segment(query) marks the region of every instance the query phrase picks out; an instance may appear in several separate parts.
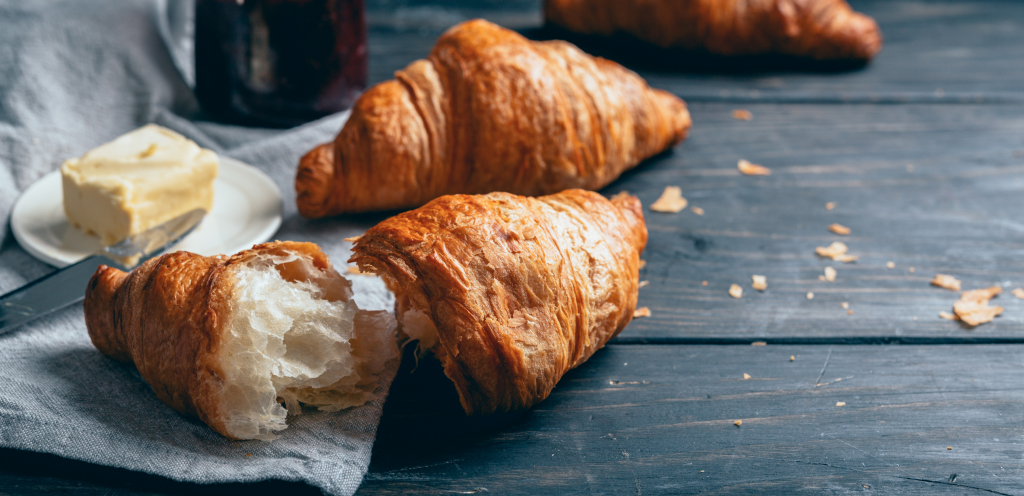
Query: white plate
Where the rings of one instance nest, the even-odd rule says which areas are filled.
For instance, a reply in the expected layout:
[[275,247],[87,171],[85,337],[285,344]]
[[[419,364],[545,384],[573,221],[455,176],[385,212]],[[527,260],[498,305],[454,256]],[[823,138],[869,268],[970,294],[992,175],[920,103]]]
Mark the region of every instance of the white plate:
[[[260,170],[228,157],[221,156],[218,176],[214,184],[214,204],[212,210],[203,220],[196,230],[175,247],[180,250],[185,250],[206,256],[234,253],[270,239],[280,226],[282,219],[282,193],[275,183]],[[63,209],[62,181],[59,170],[45,176],[32,185],[19,197],[12,210],[11,225],[15,238],[25,250],[40,260],[57,267],[70,265],[100,250],[99,238],[85,233],[70,225]]]

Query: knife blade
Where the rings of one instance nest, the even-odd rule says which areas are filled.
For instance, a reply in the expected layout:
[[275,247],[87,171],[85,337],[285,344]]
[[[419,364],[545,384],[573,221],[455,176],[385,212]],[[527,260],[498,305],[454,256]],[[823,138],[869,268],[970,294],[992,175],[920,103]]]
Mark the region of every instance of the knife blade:
[[193,231],[205,215],[205,211],[197,209],[105,248],[81,261],[35,280],[0,297],[0,335],[24,323],[75,303],[83,299],[87,283],[100,265],[107,265],[123,270],[129,270],[138,264],[163,253]]

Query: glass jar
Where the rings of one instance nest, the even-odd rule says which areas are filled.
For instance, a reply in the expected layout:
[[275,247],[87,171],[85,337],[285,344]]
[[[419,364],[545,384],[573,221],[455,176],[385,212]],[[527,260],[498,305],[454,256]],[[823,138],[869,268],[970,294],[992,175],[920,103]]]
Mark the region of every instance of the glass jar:
[[350,108],[367,83],[367,57],[364,0],[196,0],[195,41],[196,94],[204,110],[220,119],[240,124],[289,127]]

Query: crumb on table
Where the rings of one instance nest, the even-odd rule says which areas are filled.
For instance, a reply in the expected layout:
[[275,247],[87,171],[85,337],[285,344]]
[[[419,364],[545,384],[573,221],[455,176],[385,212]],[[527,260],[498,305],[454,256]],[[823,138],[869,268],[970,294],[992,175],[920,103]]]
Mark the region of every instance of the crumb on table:
[[743,288],[736,284],[732,284],[728,290],[728,294],[734,298],[741,298],[743,293]]

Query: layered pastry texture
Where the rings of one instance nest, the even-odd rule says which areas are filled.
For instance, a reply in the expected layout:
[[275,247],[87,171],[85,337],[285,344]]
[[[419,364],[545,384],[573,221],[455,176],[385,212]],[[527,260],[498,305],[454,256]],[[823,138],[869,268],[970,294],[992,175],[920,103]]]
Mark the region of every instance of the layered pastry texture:
[[445,194],[483,194],[499,191],[532,196],[556,193],[569,188],[600,189],[643,160],[677,144],[686,137],[692,121],[684,101],[666,91],[650,88],[643,78],[616,63],[591,56],[563,41],[534,42],[519,34],[481,19],[458,24],[441,35],[427,59],[413,62],[391,79],[368,89],[353,106],[352,114],[334,141],[315,148],[301,159],[295,181],[297,207],[302,215],[312,218],[359,212],[415,208]]
[[108,356],[133,363],[161,400],[182,413],[195,416],[228,438],[272,440],[287,427],[287,415],[301,413],[304,405],[328,412],[361,405],[370,399],[388,360],[396,359],[395,321],[390,312],[360,310],[352,299],[351,284],[333,269],[325,254],[311,243],[279,242],[256,246],[231,257],[205,257],[181,251],[148,261],[130,273],[102,266],[90,281],[85,304],[88,330],[96,347]]
[[436,355],[458,391],[463,408],[468,414],[505,412],[527,408],[545,399],[566,371],[583,363],[630,322],[637,302],[639,255],[646,243],[647,233],[639,200],[625,193],[610,200],[585,190],[567,190],[557,194],[533,198],[501,193],[443,196],[418,209],[385,220],[355,240],[351,262],[356,262],[362,271],[379,274],[396,296],[396,310],[403,332]]

